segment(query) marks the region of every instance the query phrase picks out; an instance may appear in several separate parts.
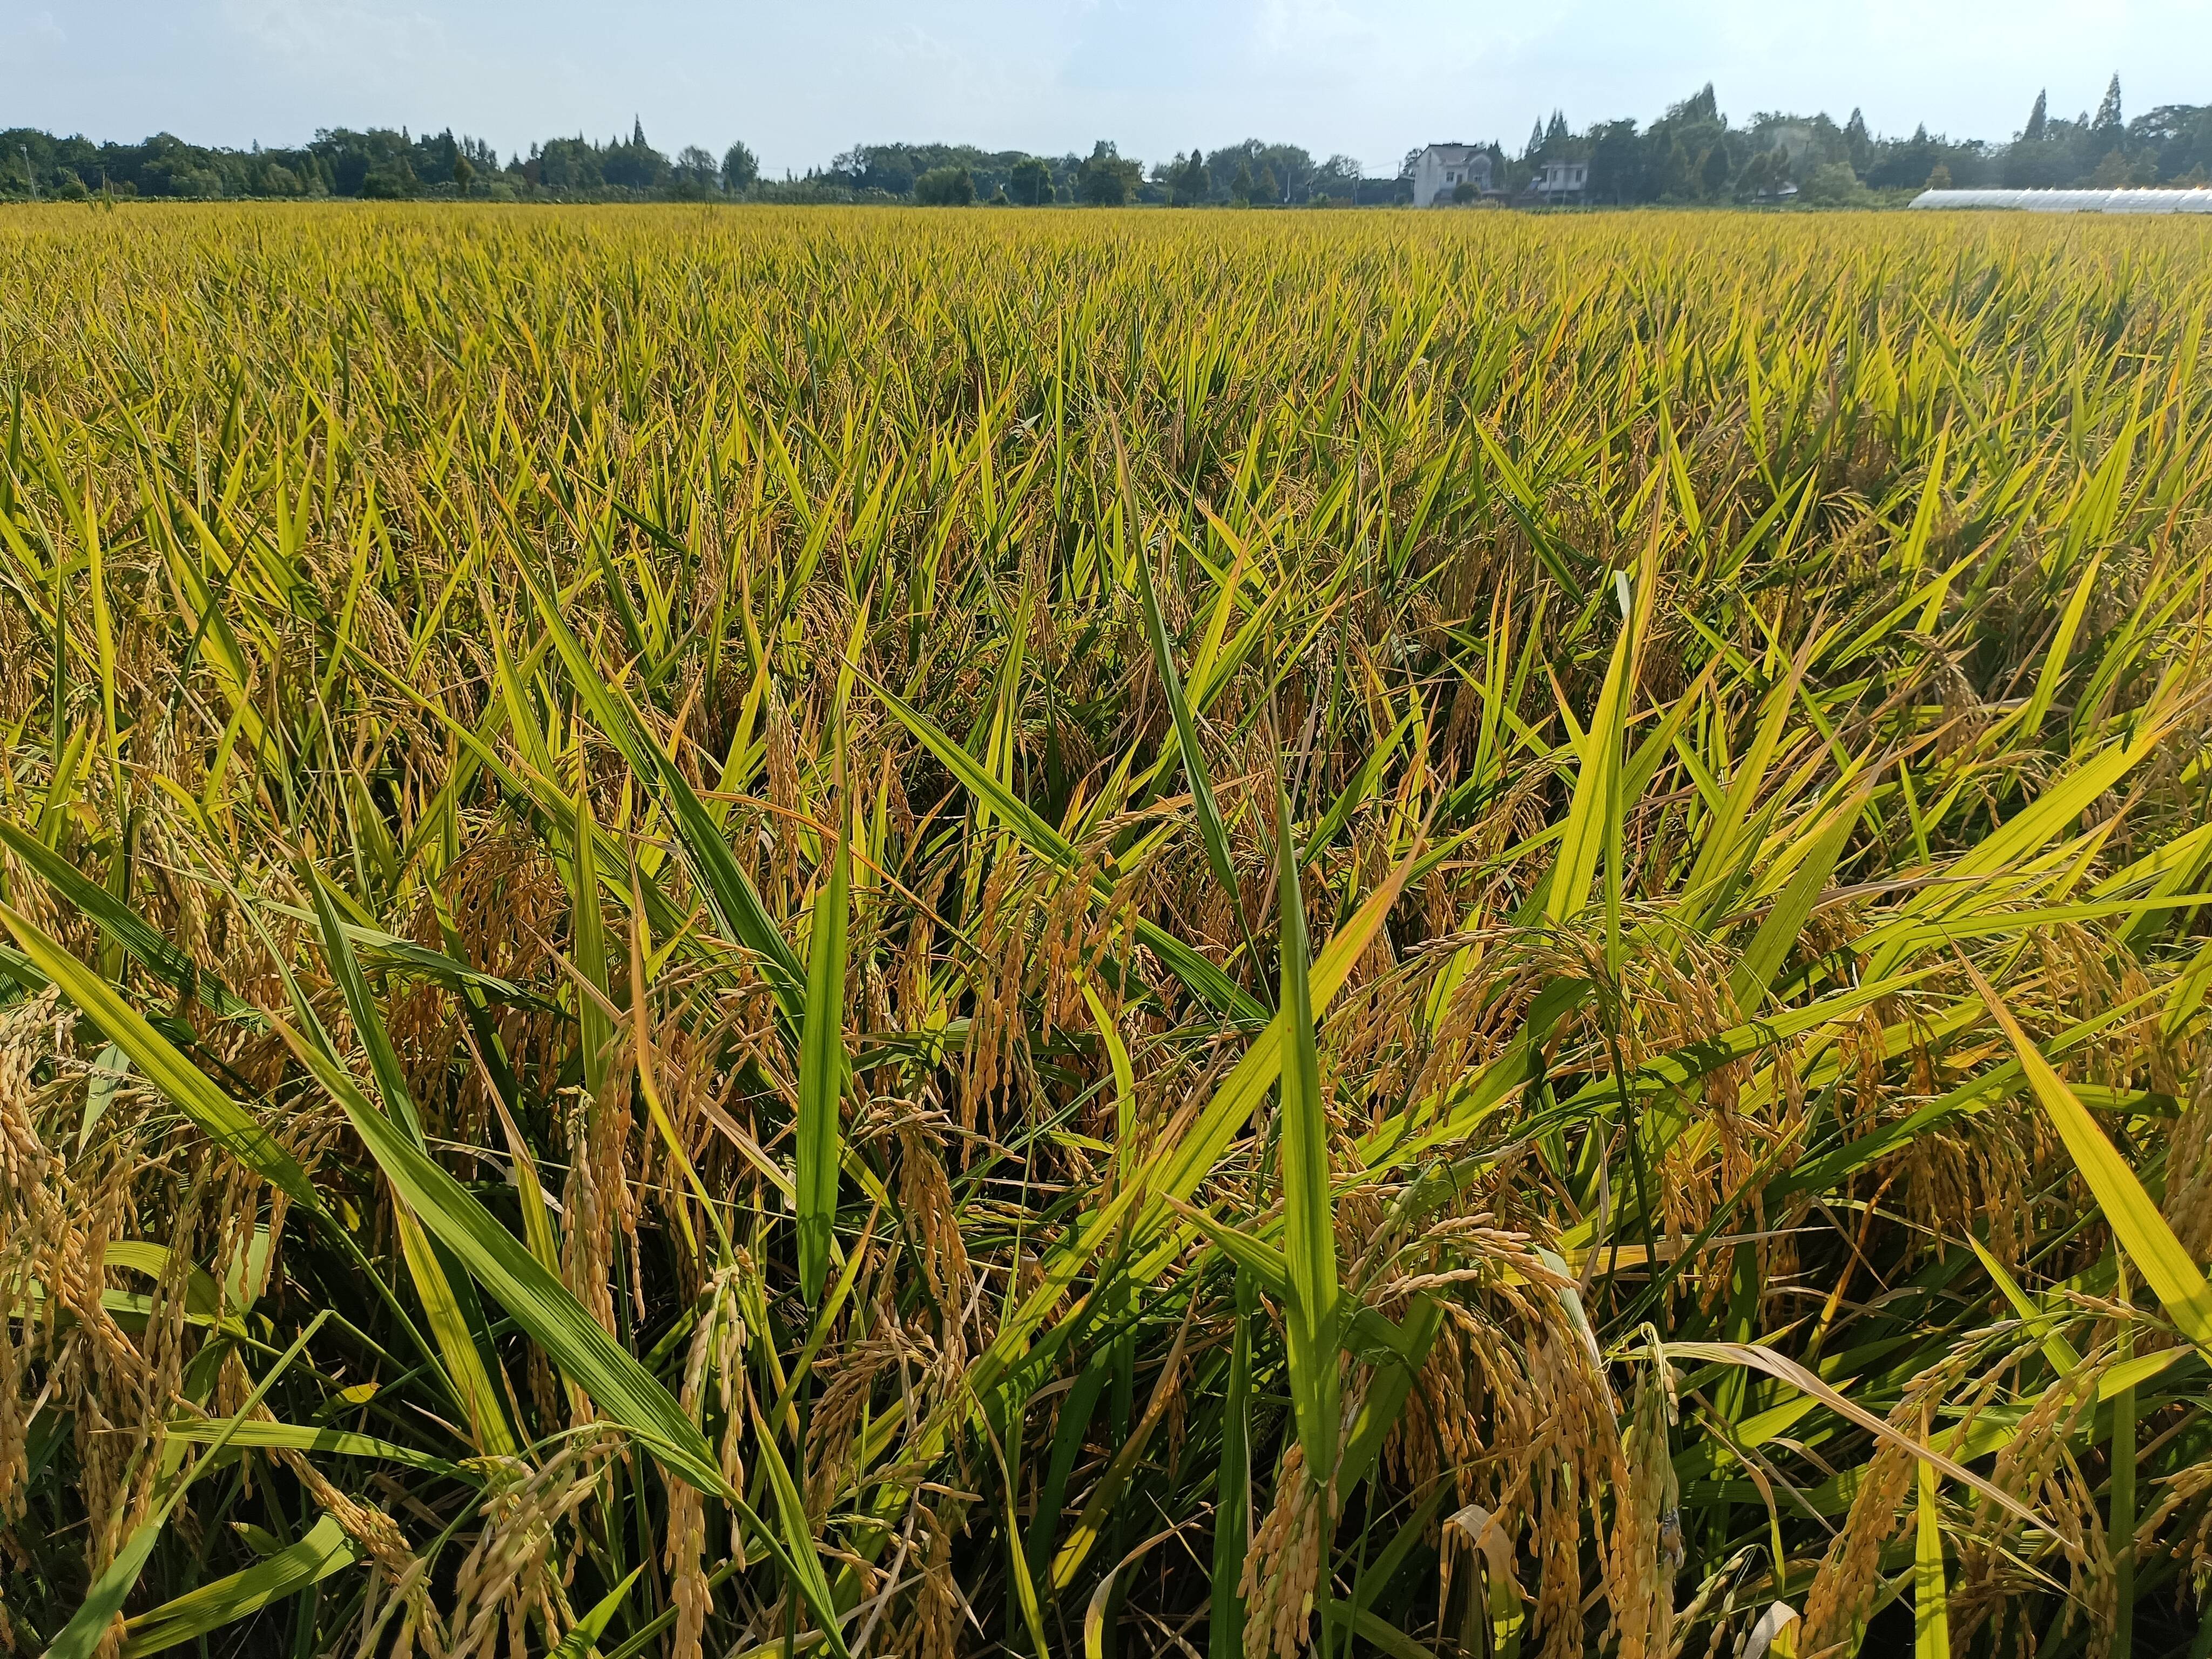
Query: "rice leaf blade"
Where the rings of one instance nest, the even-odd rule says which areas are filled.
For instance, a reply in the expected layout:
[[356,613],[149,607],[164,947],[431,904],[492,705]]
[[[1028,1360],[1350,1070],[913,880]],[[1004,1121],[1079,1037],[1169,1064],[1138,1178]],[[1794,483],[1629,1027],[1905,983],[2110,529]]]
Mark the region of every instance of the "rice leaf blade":
[[838,811],[841,815],[827,876],[816,897],[806,985],[799,1087],[795,1171],[800,1291],[810,1306],[818,1304],[830,1266],[842,1147],[841,1111],[846,1067],[844,1030],[851,857],[841,791]]
[[1277,831],[1280,928],[1281,1007],[1285,1027],[1280,1080],[1280,1170],[1289,1295],[1285,1312],[1288,1366],[1294,1413],[1310,1479],[1327,1489],[1335,1478],[1339,1430],[1338,1278],[1327,1116],[1322,1096],[1301,872],[1292,849],[1287,798],[1278,792]]

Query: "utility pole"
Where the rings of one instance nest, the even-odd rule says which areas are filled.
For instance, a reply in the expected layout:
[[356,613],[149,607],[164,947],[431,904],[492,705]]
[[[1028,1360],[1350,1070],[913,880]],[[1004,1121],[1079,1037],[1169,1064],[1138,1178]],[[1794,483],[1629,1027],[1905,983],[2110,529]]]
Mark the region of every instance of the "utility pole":
[[39,199],[33,166],[28,153],[27,144],[18,144],[25,161],[27,182],[32,199],[35,201]]

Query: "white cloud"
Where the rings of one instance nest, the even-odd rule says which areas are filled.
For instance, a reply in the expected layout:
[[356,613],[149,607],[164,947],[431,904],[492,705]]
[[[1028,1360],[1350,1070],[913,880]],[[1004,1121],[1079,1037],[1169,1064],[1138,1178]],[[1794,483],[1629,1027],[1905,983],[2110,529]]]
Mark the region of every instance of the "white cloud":
[[331,73],[347,77],[435,67],[451,51],[447,30],[438,18],[418,7],[385,6],[362,0],[221,0],[222,21],[243,46],[295,71]]
[[0,50],[12,58],[16,54],[43,57],[56,53],[67,46],[70,36],[50,9],[11,5],[0,6]]

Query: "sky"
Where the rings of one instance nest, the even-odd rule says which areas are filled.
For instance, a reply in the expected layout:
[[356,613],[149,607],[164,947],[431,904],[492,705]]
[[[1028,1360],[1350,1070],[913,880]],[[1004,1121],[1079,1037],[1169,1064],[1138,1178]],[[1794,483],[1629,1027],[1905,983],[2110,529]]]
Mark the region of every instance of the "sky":
[[1732,119],[1766,108],[1844,116],[1857,105],[1876,132],[1931,131],[2003,140],[2021,125],[2037,90],[2047,87],[2054,115],[2093,108],[2115,71],[2130,115],[2165,102],[2212,102],[2212,0],[1856,0],[1827,5],[1769,0],[842,0],[836,6],[696,0],[0,0],[0,123],[125,141],[163,129],[206,145],[298,144],[323,125],[454,128],[511,153],[552,134],[626,135],[635,118],[661,149],[748,142],[771,176],[820,164],[858,142],[936,140],[1060,155],[1106,137],[1144,161],[1251,137],[1358,157],[1370,173],[1390,173],[1405,151],[1431,141],[1498,139],[1517,149],[1533,122],[1559,107],[1576,128],[1626,115],[1645,122],[1710,79]]

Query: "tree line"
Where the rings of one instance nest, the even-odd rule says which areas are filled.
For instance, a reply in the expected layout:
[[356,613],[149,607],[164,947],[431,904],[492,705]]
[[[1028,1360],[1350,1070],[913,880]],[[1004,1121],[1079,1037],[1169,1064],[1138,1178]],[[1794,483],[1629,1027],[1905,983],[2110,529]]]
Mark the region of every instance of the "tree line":
[[491,144],[451,131],[417,137],[404,130],[325,128],[298,149],[252,147],[246,150],[197,146],[164,132],[137,143],[95,143],[82,136],[62,138],[28,128],[0,132],[0,196],[40,195],[76,200],[96,194],[194,198],[338,197],[391,199],[441,195],[512,199],[527,196],[655,199],[700,199],[747,191],[759,173],[752,151],[738,142],[718,156],[695,145],[670,156],[649,143],[639,122],[628,138],[556,137],[502,161]]
[[[862,143],[803,173],[764,179],[750,147],[656,149],[637,121],[626,138],[552,137],[502,159],[489,143],[447,130],[434,136],[385,129],[323,129],[300,148],[210,149],[161,132],[138,143],[100,143],[21,127],[0,133],[0,198],[310,198],[842,202],[914,202],[927,205],[1374,205],[1410,201],[1415,149],[1391,175],[1369,175],[1354,158],[1254,139],[1210,150],[1198,145],[1147,167],[1103,138],[1089,152],[1050,155],[940,143]],[[1846,120],[1765,111],[1732,125],[1709,84],[1646,125],[1625,118],[1572,129],[1561,112],[1537,124],[1518,152],[1490,143],[1493,194],[1514,195],[1552,161],[1588,162],[1587,199],[1612,204],[1798,201],[1848,206],[1933,185],[2036,187],[2203,183],[2212,165],[2212,106],[2166,105],[2126,120],[2116,76],[2096,112],[2054,116],[2039,92],[2021,129],[2002,143],[1931,135],[1923,125],[1908,137],[1875,137],[1856,108]]]
[[2046,94],[2038,92],[2023,127],[2005,142],[1949,138],[1920,125],[1907,137],[1875,136],[1856,108],[1840,126],[1829,116],[1761,112],[1739,127],[1721,112],[1710,83],[1644,129],[1632,121],[1604,122],[1575,134],[1559,113],[1536,127],[1521,156],[1510,164],[1499,151],[1492,161],[1510,179],[1555,159],[1588,161],[1588,198],[1613,203],[1796,199],[1844,206],[1929,188],[2037,188],[2204,184],[2212,167],[2212,106],[2166,105],[2124,120],[2120,82],[2114,75],[2096,112],[2071,119],[2050,114]]

